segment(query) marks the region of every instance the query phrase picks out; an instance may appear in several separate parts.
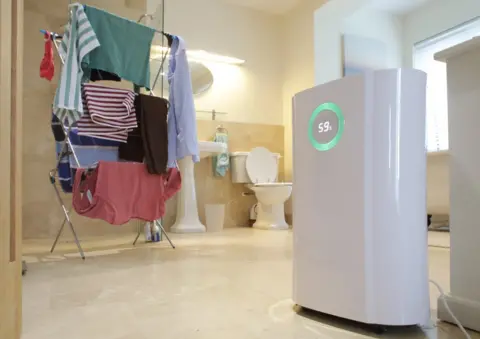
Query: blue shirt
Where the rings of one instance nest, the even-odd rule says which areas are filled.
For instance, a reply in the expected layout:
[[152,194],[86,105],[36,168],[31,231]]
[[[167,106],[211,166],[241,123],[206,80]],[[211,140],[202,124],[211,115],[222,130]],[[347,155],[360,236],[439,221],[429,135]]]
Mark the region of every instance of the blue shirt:
[[185,44],[182,38],[178,37],[174,37],[171,50],[168,75],[169,87],[169,97],[170,105],[168,117],[168,167],[172,168],[176,166],[176,161],[184,158],[191,155],[193,162],[200,162],[197,136],[196,117],[196,112],[194,102],[190,71],[187,59]]

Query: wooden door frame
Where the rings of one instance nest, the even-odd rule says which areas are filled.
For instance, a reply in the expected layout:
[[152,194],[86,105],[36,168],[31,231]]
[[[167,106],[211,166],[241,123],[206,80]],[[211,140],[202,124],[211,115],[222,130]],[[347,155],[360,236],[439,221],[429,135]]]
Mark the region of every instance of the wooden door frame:
[[0,7],[0,338],[20,339],[21,331],[22,304],[21,300],[22,240],[22,138],[23,76],[23,19],[24,13],[23,0],[0,0]]

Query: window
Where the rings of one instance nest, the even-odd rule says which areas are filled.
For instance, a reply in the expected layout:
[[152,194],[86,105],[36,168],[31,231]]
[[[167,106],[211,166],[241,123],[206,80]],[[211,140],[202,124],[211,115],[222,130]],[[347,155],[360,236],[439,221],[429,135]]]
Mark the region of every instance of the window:
[[480,34],[480,17],[452,29],[418,43],[414,45],[413,62],[414,68],[419,69],[427,73],[427,104],[426,121],[427,129],[426,133],[427,137],[426,144],[428,152],[445,151],[449,149],[448,128],[448,111],[447,88],[447,80],[446,63],[434,61],[434,54],[438,52],[468,40]]

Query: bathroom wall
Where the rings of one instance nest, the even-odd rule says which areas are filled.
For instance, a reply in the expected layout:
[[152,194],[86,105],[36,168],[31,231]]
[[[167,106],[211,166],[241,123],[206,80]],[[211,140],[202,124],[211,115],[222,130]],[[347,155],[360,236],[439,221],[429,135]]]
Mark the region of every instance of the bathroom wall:
[[[286,181],[292,181],[292,97],[300,91],[314,86],[314,11],[325,4],[326,0],[304,0],[292,10],[282,16],[282,30],[285,43],[282,46],[283,66],[282,96],[283,98],[283,118],[285,129],[284,146],[285,158],[284,156],[285,178]],[[291,198],[286,204],[285,209],[287,216],[287,221],[291,223]],[[292,196],[296,193],[292,192]]]
[[[224,178],[213,177],[212,158],[204,158],[200,163],[195,165],[196,194],[200,220],[205,223],[205,204],[226,204],[225,227],[235,227],[248,225],[249,209],[257,201],[253,195],[242,196],[243,192],[253,193],[242,184],[232,184],[230,170]],[[232,122],[222,122],[223,127],[227,129],[229,136],[229,152],[248,151],[254,147],[263,146],[275,153],[280,153],[283,158],[284,127],[277,125],[266,125]],[[198,140],[211,140],[219,123],[218,121],[197,120]],[[167,229],[175,222],[176,198],[168,202],[164,223]],[[283,162],[281,160],[279,170],[279,182],[284,180],[284,173]]]
[[[51,107],[61,63],[57,56],[56,61],[56,77],[51,83],[39,77],[39,67],[44,51],[44,41],[38,29],[47,29],[58,32],[67,21],[67,2],[63,0],[50,0],[46,1],[30,0],[24,0],[25,11],[24,16],[25,25],[24,48],[24,91],[23,156],[23,226],[24,238],[49,237],[54,237],[63,220],[63,214],[55,199],[55,195],[48,178],[48,172],[55,167],[55,147],[50,127]],[[102,8],[136,21],[146,10],[145,0],[88,0],[81,2]],[[73,216],[79,236],[132,232],[133,226],[114,227],[103,223]],[[65,238],[71,239],[70,231],[65,229]]]
[[282,45],[283,65],[283,78],[282,85],[283,107],[283,118],[285,129],[285,170],[287,179],[291,179],[291,149],[292,145],[291,134],[292,112],[292,97],[300,91],[314,86],[314,11],[326,3],[326,0],[307,0],[302,2],[292,10],[286,14],[282,16],[282,30],[285,42],[289,42]]
[[[239,58],[245,60],[245,64],[238,66],[214,63],[206,63],[214,75],[214,83],[209,91],[195,98],[197,110],[214,110],[229,113],[218,118],[226,121],[278,125],[282,125],[283,121],[281,96],[282,76],[282,56],[280,49],[283,40],[281,34],[281,21],[279,16],[229,4],[218,0],[165,0],[165,30],[183,37],[189,49],[204,50],[208,52]],[[147,0],[149,13],[154,13],[160,0]],[[198,119],[210,118],[206,113],[198,113]]]
[[320,84],[340,78],[343,74],[342,39],[342,34],[353,34],[367,38],[378,40],[386,46],[386,58],[380,67],[391,68],[402,66],[402,23],[400,18],[393,14],[370,7],[369,1],[345,0],[331,1],[315,12],[315,83]]

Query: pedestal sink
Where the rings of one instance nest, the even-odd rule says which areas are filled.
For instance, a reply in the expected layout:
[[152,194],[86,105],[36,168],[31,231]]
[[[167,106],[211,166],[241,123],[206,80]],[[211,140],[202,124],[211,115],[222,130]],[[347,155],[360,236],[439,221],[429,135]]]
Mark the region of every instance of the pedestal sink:
[[[194,177],[194,164],[191,157],[187,157],[179,161],[179,166],[182,177],[182,185],[181,189],[177,194],[177,211],[175,224],[171,227],[170,231],[174,233],[201,233],[206,231],[205,227],[199,220]],[[222,143],[207,141],[199,141],[200,157],[204,158],[227,151],[227,146]]]

